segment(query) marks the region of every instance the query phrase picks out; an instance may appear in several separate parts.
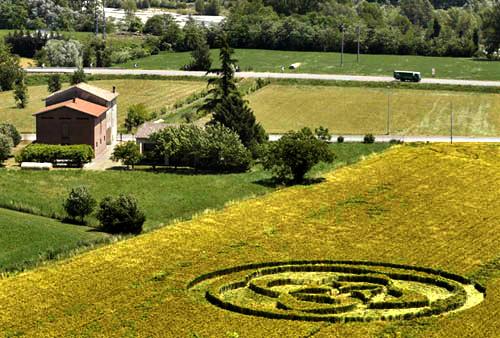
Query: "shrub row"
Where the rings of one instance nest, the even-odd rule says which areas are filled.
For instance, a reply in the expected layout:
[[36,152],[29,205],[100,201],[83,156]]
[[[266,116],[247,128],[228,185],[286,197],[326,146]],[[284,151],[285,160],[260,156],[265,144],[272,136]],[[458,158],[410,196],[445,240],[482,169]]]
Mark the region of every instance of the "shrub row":
[[177,127],[170,127],[153,134],[150,138],[154,145],[153,151],[145,154],[148,164],[164,165],[174,167],[190,167],[196,169],[218,172],[241,172],[245,171],[249,168],[251,160],[251,154],[243,145],[238,135],[231,130],[221,125],[216,124],[203,128],[192,125],[181,125]]
[[24,148],[20,154],[16,157],[16,161],[20,163],[23,162],[48,162],[56,164],[57,160],[66,160],[76,166],[80,166],[91,161],[94,156],[94,152],[91,146],[87,145],[57,145],[37,144],[33,144]]

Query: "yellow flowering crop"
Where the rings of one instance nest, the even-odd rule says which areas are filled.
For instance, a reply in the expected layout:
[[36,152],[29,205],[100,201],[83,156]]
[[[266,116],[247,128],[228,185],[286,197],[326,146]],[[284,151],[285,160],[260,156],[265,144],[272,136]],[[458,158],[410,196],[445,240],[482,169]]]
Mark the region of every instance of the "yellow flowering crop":
[[[62,337],[299,337],[315,333],[315,337],[368,337],[386,334],[417,337],[462,337],[469,336],[494,337],[500,330],[500,274],[498,270],[500,251],[500,147],[496,145],[425,145],[421,146],[398,146],[381,155],[371,157],[356,165],[330,173],[324,182],[316,185],[287,188],[263,197],[234,204],[219,212],[206,213],[191,221],[171,225],[157,231],[0,281],[0,331],[3,336]],[[265,319],[229,312],[209,304],[201,294],[187,288],[188,283],[204,273],[245,264],[274,261],[323,259],[342,260],[364,260],[432,267],[479,279],[486,287],[486,300],[473,308],[445,316],[406,322],[384,322],[337,324]]]

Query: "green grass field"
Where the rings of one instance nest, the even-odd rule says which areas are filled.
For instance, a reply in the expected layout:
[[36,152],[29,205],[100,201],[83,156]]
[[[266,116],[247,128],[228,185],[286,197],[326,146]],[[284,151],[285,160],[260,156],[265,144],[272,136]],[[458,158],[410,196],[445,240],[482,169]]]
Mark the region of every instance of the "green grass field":
[[[326,175],[326,180],[320,184],[287,188],[268,195],[230,205],[223,210],[204,214],[188,222],[180,223],[0,281],[0,331],[6,337],[240,337],[402,337],[422,338],[435,337],[468,337],[497,338],[500,331],[499,309],[500,301],[499,199],[500,185],[498,171],[500,156],[498,145],[411,145],[397,146],[382,154]],[[336,323],[262,318],[223,309],[208,302],[204,292],[210,285],[189,288],[187,284],[202,275],[246,264],[273,262],[285,262],[291,260],[341,260],[382,262],[440,269],[473,279],[486,287],[486,296],[471,307],[443,315],[406,320]],[[243,271],[231,279],[219,278],[220,284],[234,286],[251,272]],[[258,308],[268,297],[241,299],[251,308]],[[226,301],[235,301],[229,291]],[[269,306],[276,308],[277,298]]]
[[[116,171],[94,172],[63,170],[48,172],[31,172],[0,169],[0,238],[0,272],[5,269],[28,266],[52,252],[66,252],[85,244],[85,242],[103,238],[102,233],[90,232],[88,227],[66,224],[50,218],[35,216],[40,215],[61,218],[65,217],[62,202],[72,187],[86,185],[98,200],[109,194],[131,193],[138,198],[140,206],[144,209],[147,219],[145,226],[146,231],[170,223],[175,220],[188,219],[209,209],[219,209],[229,202],[265,194],[275,189],[272,185],[267,184],[270,175],[258,168],[248,173],[228,175],[195,175],[187,173],[120,172]],[[389,146],[382,144],[367,145],[361,144],[332,145],[337,158],[333,164],[319,164],[311,173],[312,178],[335,168],[353,163],[374,152],[384,151]],[[88,217],[89,225],[97,225],[97,220],[93,217]],[[6,210],[1,207],[29,212],[30,214]]]
[[29,263],[34,262],[47,256],[47,252],[57,253],[63,251],[68,251],[79,247],[86,243],[106,238],[108,235],[93,230],[92,228],[67,224],[48,218],[13,211],[0,208],[0,251],[0,271],[24,266]]
[[[194,93],[203,90],[206,86],[206,82],[201,81],[140,80],[138,79],[116,79],[110,80],[91,81],[90,84],[106,89],[111,90],[115,85],[120,95],[118,99],[118,123],[121,128],[129,106],[133,104],[144,103],[150,111],[158,111],[163,107],[170,109],[174,103],[185,98]],[[18,109],[15,105],[12,91],[0,92],[0,122],[8,122],[12,123],[22,132],[34,132],[35,128],[35,120],[31,115],[44,107],[43,99],[50,94],[47,91],[47,86],[29,86],[29,102],[26,108],[22,109]]]
[[450,127],[450,113],[452,108],[454,113],[454,131],[456,135],[471,136],[495,136],[500,134],[500,94],[449,91],[348,87],[291,85],[269,85],[248,97],[251,106],[254,110],[257,118],[269,133],[279,133],[307,126],[314,128],[322,125],[329,128],[331,132],[338,134],[363,134],[368,133],[383,134],[387,132],[388,106],[390,110],[390,134],[407,135],[448,135]]
[[[500,80],[500,62],[488,61],[478,61],[468,58],[434,57],[387,55],[361,55],[360,63],[356,63],[356,55],[346,54],[344,67],[340,67],[340,54],[325,52],[305,52],[241,49],[236,49],[235,57],[239,62],[242,71],[250,70],[264,72],[280,72],[282,64],[287,68],[291,63],[301,62],[302,66],[296,71],[285,70],[288,72],[338,74],[373,75],[392,76],[395,69],[417,71],[421,72],[423,77],[431,77],[432,68],[436,68],[436,76],[440,78],[474,79],[479,80]],[[180,53],[165,52],[160,54],[114,66],[121,68],[132,68],[136,62],[139,68],[146,69],[179,69],[190,61],[190,52]],[[212,50],[212,60],[218,60],[218,50]],[[213,64],[218,65],[218,61]]]

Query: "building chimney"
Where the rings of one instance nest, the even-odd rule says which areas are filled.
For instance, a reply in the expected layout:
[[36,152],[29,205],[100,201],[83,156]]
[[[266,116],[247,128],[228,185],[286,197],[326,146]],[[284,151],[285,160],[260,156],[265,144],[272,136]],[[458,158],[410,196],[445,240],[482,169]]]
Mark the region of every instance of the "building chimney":
[[76,97],[73,98],[73,103],[76,103]]
[[112,92],[115,93],[116,93],[116,88],[114,85],[112,88]]

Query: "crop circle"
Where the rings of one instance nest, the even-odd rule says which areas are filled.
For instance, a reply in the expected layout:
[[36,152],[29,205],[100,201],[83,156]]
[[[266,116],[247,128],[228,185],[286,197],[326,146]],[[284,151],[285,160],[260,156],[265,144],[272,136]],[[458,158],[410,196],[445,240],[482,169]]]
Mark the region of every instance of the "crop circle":
[[464,277],[444,271],[429,268],[386,263],[355,261],[294,261],[290,262],[274,262],[244,265],[205,274],[189,283],[188,288],[194,292],[199,292],[212,304],[223,309],[248,315],[277,319],[340,322],[384,320],[403,320],[443,314],[467,309],[478,304],[484,299],[485,289],[480,285]]

